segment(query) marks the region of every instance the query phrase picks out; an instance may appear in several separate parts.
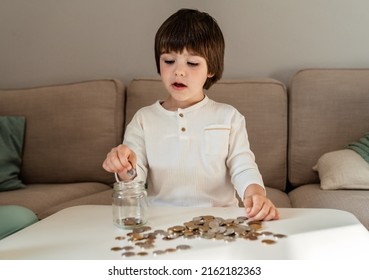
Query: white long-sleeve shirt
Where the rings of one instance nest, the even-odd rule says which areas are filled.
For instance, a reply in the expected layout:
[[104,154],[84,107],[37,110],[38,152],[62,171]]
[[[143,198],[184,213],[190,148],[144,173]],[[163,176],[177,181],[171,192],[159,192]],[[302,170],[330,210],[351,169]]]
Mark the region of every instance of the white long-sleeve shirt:
[[149,106],[141,108],[135,115],[127,127],[123,142],[137,154],[137,180],[147,181],[149,202],[152,205],[193,206],[197,207],[238,206],[238,201],[235,195],[235,189],[242,199],[245,190],[248,185],[254,183],[264,186],[262,178],[255,161],[254,155],[250,149],[245,123],[245,118],[231,105],[215,102],[206,96],[202,101],[188,108],[171,111],[164,109],[159,101]]

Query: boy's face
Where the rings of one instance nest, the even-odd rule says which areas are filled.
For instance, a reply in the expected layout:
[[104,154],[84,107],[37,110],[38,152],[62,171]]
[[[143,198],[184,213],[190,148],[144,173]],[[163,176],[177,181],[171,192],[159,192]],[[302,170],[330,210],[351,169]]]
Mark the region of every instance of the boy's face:
[[203,57],[191,53],[184,49],[182,53],[177,52],[163,53],[160,57],[160,73],[162,81],[170,96],[168,100],[173,107],[182,108],[188,107],[200,101],[204,98],[203,87],[208,77],[212,77],[212,75],[208,73],[208,69],[206,61]]

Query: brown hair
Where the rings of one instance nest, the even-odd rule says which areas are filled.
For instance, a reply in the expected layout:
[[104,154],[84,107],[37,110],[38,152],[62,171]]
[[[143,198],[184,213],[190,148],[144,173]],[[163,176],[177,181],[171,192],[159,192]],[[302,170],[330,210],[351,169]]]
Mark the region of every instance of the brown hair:
[[208,89],[217,81],[221,78],[224,67],[224,53],[225,45],[222,32],[217,23],[209,14],[191,9],[181,9],[172,15],[161,25],[156,34],[155,39],[155,57],[157,70],[160,75],[160,58],[161,54],[173,51],[176,52],[182,52],[185,48],[204,58],[206,60],[208,68],[208,73],[214,75],[207,79],[203,87],[204,89]]

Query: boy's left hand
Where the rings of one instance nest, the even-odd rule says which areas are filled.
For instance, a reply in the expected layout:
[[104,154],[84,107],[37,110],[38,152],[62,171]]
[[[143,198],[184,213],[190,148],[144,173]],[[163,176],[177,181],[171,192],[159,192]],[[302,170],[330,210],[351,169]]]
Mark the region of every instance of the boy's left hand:
[[246,212],[246,216],[251,220],[275,220],[279,219],[279,212],[270,199],[265,196],[265,192],[263,188],[258,185],[254,184],[249,186],[248,186],[245,193],[245,197],[243,202],[245,207]]

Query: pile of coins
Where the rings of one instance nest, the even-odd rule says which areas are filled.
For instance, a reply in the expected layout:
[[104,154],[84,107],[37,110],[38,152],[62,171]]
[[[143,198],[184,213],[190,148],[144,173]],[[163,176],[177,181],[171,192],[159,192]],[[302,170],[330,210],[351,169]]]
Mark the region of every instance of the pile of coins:
[[[170,226],[166,231],[161,229],[152,231],[152,227],[144,226],[134,228],[125,236],[116,237],[117,240],[127,240],[135,246],[112,247],[111,251],[124,251],[121,255],[125,257],[140,256],[147,256],[150,249],[155,249],[155,240],[160,237],[164,240],[168,241],[180,238],[186,239],[197,238],[221,240],[228,242],[234,242],[236,239],[257,240],[261,239],[261,242],[268,245],[275,244],[278,239],[288,237],[283,234],[277,234],[267,231],[262,231],[262,221],[247,221],[246,217],[242,216],[232,219],[224,219],[219,217],[215,217],[211,215],[197,216],[181,225]],[[182,244],[175,247],[170,247],[164,250],[155,250],[151,253],[155,256],[178,251],[192,249],[189,245]],[[136,254],[134,251],[135,247],[141,249]]]

